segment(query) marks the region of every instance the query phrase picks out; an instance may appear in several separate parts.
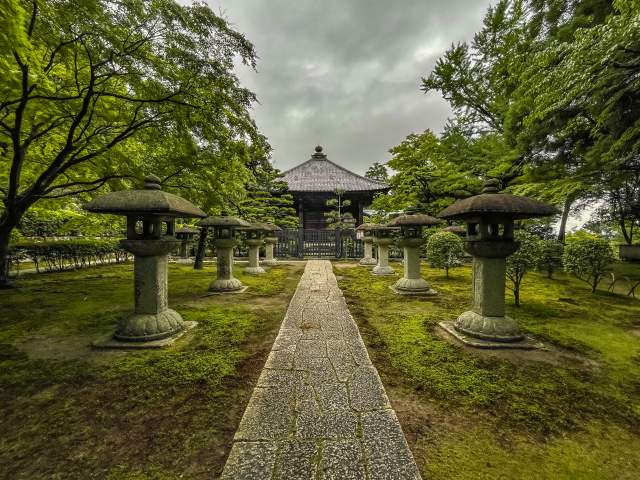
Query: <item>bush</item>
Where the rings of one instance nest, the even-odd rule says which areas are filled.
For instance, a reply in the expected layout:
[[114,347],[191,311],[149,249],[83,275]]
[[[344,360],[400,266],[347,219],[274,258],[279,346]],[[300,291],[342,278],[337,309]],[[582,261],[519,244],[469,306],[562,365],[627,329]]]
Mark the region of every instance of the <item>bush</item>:
[[590,285],[592,293],[596,291],[597,286],[610,270],[610,266],[614,259],[613,252],[609,242],[602,238],[591,235],[584,234],[567,238],[567,244],[564,249],[563,258],[564,270]]
[[464,255],[463,246],[463,242],[460,237],[450,232],[441,231],[432,234],[429,238],[427,244],[427,260],[435,267],[444,269],[448,278],[449,275],[449,269],[461,265]]
[[119,263],[128,259],[128,254],[120,245],[118,240],[89,239],[30,242],[21,241],[11,246],[11,256],[14,263],[22,259],[29,258],[33,261],[38,272],[42,269],[46,271],[60,271],[72,268],[79,268],[99,263],[103,264],[112,259]]
[[537,266],[539,262],[540,246],[540,242],[539,238],[525,231],[521,231],[515,237],[521,245],[516,252],[507,258],[506,263],[506,276],[511,282],[511,286],[506,285],[513,291],[515,305],[520,307],[520,289],[522,281],[526,273]]
[[539,255],[538,268],[546,272],[549,279],[553,278],[553,272],[562,267],[562,258],[564,247],[562,243],[555,240],[539,240]]

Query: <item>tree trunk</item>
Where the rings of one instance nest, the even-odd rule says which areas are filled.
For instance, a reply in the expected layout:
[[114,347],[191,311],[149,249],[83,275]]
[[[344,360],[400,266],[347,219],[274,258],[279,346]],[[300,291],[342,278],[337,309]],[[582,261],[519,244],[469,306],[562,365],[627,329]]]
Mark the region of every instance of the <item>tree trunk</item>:
[[621,232],[625,240],[625,243],[630,245],[631,243],[632,245],[632,237],[627,230],[626,226],[626,222],[624,217],[620,217],[619,220],[619,224]]
[[10,288],[12,284],[9,277],[10,263],[11,258],[10,257],[9,245],[11,233],[17,225],[17,222],[12,222],[6,217],[0,220],[0,289],[6,288]]
[[569,196],[565,201],[563,209],[562,214],[559,230],[557,238],[559,242],[564,243],[566,231],[566,226],[571,207],[574,201],[573,196]]
[[206,241],[208,230],[207,228],[201,228],[198,243],[195,259],[194,265],[194,269],[199,270],[203,269],[203,264],[205,253],[206,245]]
[[520,299],[519,290],[520,286],[514,284],[514,290],[513,288],[514,298],[514,302],[516,307],[520,307]]

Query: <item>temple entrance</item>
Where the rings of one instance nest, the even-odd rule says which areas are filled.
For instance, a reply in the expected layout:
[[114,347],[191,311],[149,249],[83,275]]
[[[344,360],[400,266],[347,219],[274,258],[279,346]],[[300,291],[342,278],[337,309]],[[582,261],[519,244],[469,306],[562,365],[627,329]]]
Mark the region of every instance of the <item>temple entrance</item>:
[[363,242],[357,238],[354,230],[303,229],[302,229],[296,230],[285,230],[277,232],[278,242],[275,246],[274,255],[283,258],[291,257],[298,258],[361,258],[364,253]]

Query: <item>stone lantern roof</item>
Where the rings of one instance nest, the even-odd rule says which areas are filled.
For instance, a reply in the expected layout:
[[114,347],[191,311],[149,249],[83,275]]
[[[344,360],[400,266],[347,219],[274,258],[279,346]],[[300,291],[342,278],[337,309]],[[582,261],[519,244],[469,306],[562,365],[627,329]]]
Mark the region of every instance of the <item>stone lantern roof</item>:
[[198,225],[202,227],[227,227],[234,228],[247,227],[251,225],[247,222],[234,216],[210,216],[200,221]]
[[155,215],[169,217],[193,217],[202,218],[207,217],[205,213],[186,199],[161,190],[160,179],[154,175],[144,177],[144,190],[127,190],[108,193],[96,198],[84,205],[84,209],[92,212],[122,215]]
[[423,214],[403,214],[396,217],[391,220],[387,225],[399,227],[404,226],[420,226],[435,225],[441,222],[436,218],[429,215]]
[[444,219],[465,219],[488,215],[513,219],[521,219],[550,216],[559,213],[556,209],[543,202],[527,197],[508,194],[499,192],[497,180],[493,179],[486,182],[481,194],[458,201],[443,210],[438,216]]
[[356,228],[356,231],[364,231],[366,232],[374,230],[381,227],[383,225],[372,223],[363,223]]
[[282,229],[278,226],[274,224],[269,222],[264,222],[266,223],[262,223],[263,227],[265,231],[270,232],[282,231]]

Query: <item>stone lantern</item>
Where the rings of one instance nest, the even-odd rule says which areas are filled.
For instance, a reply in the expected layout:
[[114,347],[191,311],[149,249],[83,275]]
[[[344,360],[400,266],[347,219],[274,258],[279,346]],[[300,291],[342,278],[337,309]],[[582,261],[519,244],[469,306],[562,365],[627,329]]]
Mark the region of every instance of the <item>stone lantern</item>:
[[98,197],[86,204],[84,208],[91,212],[123,215],[127,217],[127,238],[120,242],[123,247],[134,255],[135,305],[134,314],[122,318],[112,338],[104,342],[98,342],[93,345],[100,347],[146,348],[166,345],[182,334],[185,329],[195,325],[193,322],[184,322],[177,312],[168,308],[168,254],[176,249],[178,242],[174,235],[175,218],[206,217],[205,213],[183,198],[162,191],[159,177],[152,175],[145,177],[144,189],[113,192]]
[[376,266],[372,270],[373,273],[377,275],[391,275],[395,274],[395,270],[388,264],[388,248],[394,241],[393,234],[397,229],[383,225],[379,225],[372,230],[373,238],[373,243],[377,245],[378,253],[378,258]]
[[269,266],[274,266],[278,264],[278,262],[274,255],[274,248],[278,241],[278,237],[276,236],[276,232],[283,230],[276,225],[271,223],[265,223],[266,233],[264,238],[265,248],[265,257],[262,263]]
[[183,226],[176,229],[176,237],[180,242],[180,250],[179,255],[181,259],[185,260],[189,259],[190,255],[190,246],[193,241],[195,236],[198,232],[198,230],[187,226]]
[[381,225],[370,223],[364,223],[356,228],[356,234],[357,238],[363,240],[364,250],[364,256],[359,262],[360,265],[366,266],[377,265],[377,260],[373,256],[373,240],[372,231],[376,228],[381,227]]
[[248,226],[241,229],[246,232],[246,237],[245,241],[248,246],[248,266],[244,268],[243,272],[247,274],[255,275],[267,273],[259,264],[259,249],[264,243],[264,239],[269,229],[270,228],[263,223],[252,223]]
[[393,219],[389,222],[389,226],[401,227],[401,235],[398,241],[398,246],[404,249],[404,276],[389,288],[400,294],[413,295],[435,295],[436,293],[420,275],[420,247],[424,244],[423,233],[423,227],[438,224],[440,220],[425,214],[413,214],[409,215],[401,215]]
[[199,222],[199,226],[207,228],[212,228],[214,236],[213,242],[216,249],[217,267],[217,278],[209,285],[209,291],[216,293],[240,293],[248,288],[243,285],[241,281],[233,277],[233,249],[237,243],[235,236],[235,231],[240,228],[247,227],[251,224],[238,218],[230,216],[211,216]]
[[542,202],[529,198],[499,192],[497,180],[488,180],[481,194],[459,201],[448,207],[439,214],[439,218],[464,220],[467,225],[467,235],[465,241],[465,249],[473,258],[473,305],[472,310],[462,313],[454,324],[443,322],[439,325],[465,343],[480,347],[513,347],[520,348],[517,343],[524,338],[515,320],[505,315],[505,280],[506,258],[515,252],[520,246],[514,239],[514,220],[549,216],[558,213],[554,208]]

